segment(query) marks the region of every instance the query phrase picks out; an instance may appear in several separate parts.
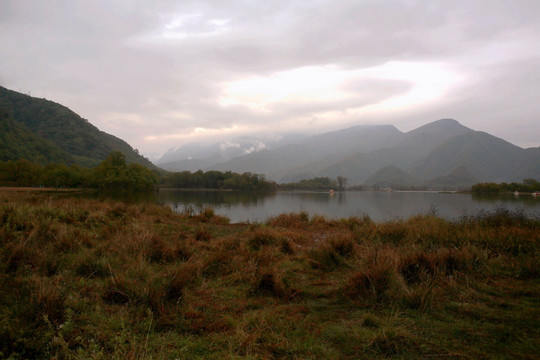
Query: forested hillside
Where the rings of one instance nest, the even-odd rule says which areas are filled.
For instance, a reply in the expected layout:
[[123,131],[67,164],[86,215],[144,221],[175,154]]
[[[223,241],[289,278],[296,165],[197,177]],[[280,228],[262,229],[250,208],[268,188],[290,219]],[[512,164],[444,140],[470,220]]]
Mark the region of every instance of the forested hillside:
[[25,125],[19,123],[11,118],[8,112],[0,105],[0,161],[20,159],[26,159],[34,163],[46,164],[49,163],[73,163],[73,157],[64,152],[57,146],[53,143],[34,133],[27,129]]
[[68,108],[51,101],[33,97],[0,87],[0,101],[2,129],[6,129],[6,133],[1,136],[2,160],[14,160],[22,158],[43,164],[52,163],[58,163],[75,164],[83,166],[94,166],[98,164],[114,151],[119,151],[124,154],[128,163],[137,163],[152,168],[156,168],[149,160],[140,155],[126,142],[97,128]]

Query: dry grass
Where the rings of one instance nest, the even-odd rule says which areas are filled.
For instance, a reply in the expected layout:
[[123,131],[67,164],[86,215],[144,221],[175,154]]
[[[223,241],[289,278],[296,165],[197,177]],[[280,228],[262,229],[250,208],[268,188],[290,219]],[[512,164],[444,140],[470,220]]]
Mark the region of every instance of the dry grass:
[[405,221],[374,223],[368,217],[332,220],[303,213],[281,215],[259,225],[232,225],[209,209],[195,213],[174,214],[169,208],[148,204],[128,204],[37,193],[0,191],[0,358],[94,358],[293,359],[297,358],[348,359],[446,357],[470,359],[482,357],[534,358],[538,352],[539,284],[538,253],[540,223],[509,213],[484,214],[452,223],[433,216],[416,217]]

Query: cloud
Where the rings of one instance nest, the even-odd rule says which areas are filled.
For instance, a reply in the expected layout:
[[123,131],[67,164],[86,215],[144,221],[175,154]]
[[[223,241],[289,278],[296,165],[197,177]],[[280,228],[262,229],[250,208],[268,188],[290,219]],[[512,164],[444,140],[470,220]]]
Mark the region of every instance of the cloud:
[[[0,10],[1,80],[3,86],[53,100],[69,107],[100,128],[124,139],[147,155],[156,157],[169,148],[210,138],[220,139],[258,132],[319,131],[335,129],[352,124],[389,122],[406,128],[444,117],[453,117],[472,127],[498,134],[509,134],[515,143],[532,144],[530,134],[540,132],[539,125],[534,123],[538,109],[524,100],[538,98],[540,91],[534,72],[540,46],[537,40],[540,34],[540,1],[458,0],[454,1],[402,0],[332,0],[270,2],[185,0],[181,2],[157,1],[55,1],[4,0]],[[479,121],[488,114],[497,121]]]
[[220,150],[223,151],[224,151],[229,148],[240,148],[241,145],[238,143],[233,142],[229,141],[225,141],[221,143],[220,144]]
[[267,148],[266,144],[261,141],[255,141],[255,144],[243,150],[243,153],[246,155],[251,153],[256,152],[263,150]]

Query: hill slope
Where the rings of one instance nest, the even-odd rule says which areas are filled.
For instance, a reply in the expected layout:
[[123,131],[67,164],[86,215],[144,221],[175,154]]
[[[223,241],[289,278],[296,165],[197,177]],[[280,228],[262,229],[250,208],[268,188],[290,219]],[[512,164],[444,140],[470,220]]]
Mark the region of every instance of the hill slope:
[[468,189],[474,184],[478,183],[478,179],[465,167],[461,166],[450,173],[446,175],[435,177],[424,184],[429,188],[446,189]]
[[523,149],[486,133],[469,129],[453,119],[441,119],[404,133],[391,126],[356,127],[310,137],[301,142],[237,157],[211,167],[218,170],[249,171],[262,173],[280,182],[288,182],[317,177],[330,177],[345,176],[351,185],[362,184],[370,185],[382,183],[408,187],[413,186],[426,186],[432,188],[462,188],[479,181],[520,181],[526,178],[540,179],[540,148]]
[[393,165],[389,165],[379,170],[375,173],[366,179],[365,184],[371,186],[380,188],[395,187],[396,185],[409,187],[417,185],[419,182],[418,180],[401,169]]
[[454,137],[440,146],[429,154],[421,163],[412,169],[413,173],[420,178],[425,180],[447,174],[449,169],[464,167],[475,177],[480,181],[491,181],[495,182],[521,180],[514,177],[522,171],[523,164],[519,159],[526,152],[522,148],[483,132],[474,132]]
[[[138,163],[152,168],[156,168],[149,160],[140,155],[126,142],[114,136],[101,131],[84,119],[66,107],[48,100],[33,97],[0,87],[0,104],[10,119],[23,126],[28,131],[20,130],[10,130],[15,137],[3,145],[8,149],[13,149],[20,140],[15,135],[21,135],[29,132],[40,138],[47,140],[49,144],[53,144],[71,159],[65,159],[65,163],[74,163],[85,166],[93,166],[105,159],[111,151],[120,151],[126,156],[126,160],[131,163]],[[48,161],[46,152],[40,150],[42,162],[56,162],[59,155]]]
[[[321,170],[321,176],[328,176],[332,177],[336,174],[340,174],[348,178],[351,184],[361,184],[370,176],[386,166],[395,166],[401,169],[407,169],[420,162],[432,151],[443,143],[456,136],[473,132],[473,130],[463,126],[453,119],[442,119],[423,126],[404,134],[392,143],[386,143],[384,148],[368,152],[360,152],[349,155]],[[406,186],[410,186],[409,182],[405,181],[400,185]],[[415,178],[417,175],[410,172]]]
[[403,134],[392,125],[381,125],[379,126],[357,126],[337,131],[330,132],[309,137],[298,143],[285,145],[274,149],[255,152],[245,156],[236,157],[228,161],[209,167],[215,170],[230,170],[238,172],[249,171],[259,173],[264,173],[271,178],[290,181],[295,181],[299,177],[307,178],[311,174],[317,173],[321,167],[334,163],[344,156],[356,152],[371,151],[385,147],[399,140]]
[[73,157],[64,152],[54,144],[40,136],[29,131],[24,125],[17,122],[10,117],[8,112],[0,106],[0,161],[26,159],[32,162],[41,164],[56,163],[73,163]]

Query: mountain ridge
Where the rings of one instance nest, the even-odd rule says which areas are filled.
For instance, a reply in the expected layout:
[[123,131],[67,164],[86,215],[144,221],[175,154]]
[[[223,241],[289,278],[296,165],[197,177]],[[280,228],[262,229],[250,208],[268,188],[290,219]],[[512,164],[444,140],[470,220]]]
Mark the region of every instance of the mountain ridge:
[[[310,136],[298,134],[247,136],[232,140],[226,140],[213,144],[192,144],[169,150],[160,160],[172,160],[164,164],[166,169],[178,171],[211,170],[258,173],[278,182],[293,182],[316,177],[347,177],[349,185],[373,185],[390,184],[397,187],[462,188],[477,182],[513,182],[529,178],[540,179],[540,147],[524,149],[485,132],[473,130],[450,118],[444,118],[423,125],[407,132],[402,132],[393,125],[359,125]],[[63,105],[44,99],[39,99],[0,87],[0,161],[22,158],[42,164],[59,163],[95,166],[114,150],[124,153],[127,161],[141,164],[154,169],[159,169],[123,140],[102,131]]]
[[[18,134],[32,132],[32,137],[42,143],[46,143],[59,149],[61,154],[53,159],[47,159],[47,154],[34,154],[33,157],[40,163],[58,162],[60,158],[65,157],[63,163],[85,166],[95,166],[107,157],[110,152],[117,151],[122,152],[129,163],[138,163],[153,169],[158,169],[149,160],[142,156],[125,141],[117,137],[102,131],[65,106],[49,100],[29,96],[0,86],[0,106],[3,110],[4,115],[2,119],[4,125],[14,120],[19,126]],[[17,146],[10,142],[17,140],[11,138],[9,143],[5,141],[4,146],[7,150]],[[18,153],[9,151],[14,155],[7,160],[14,160],[18,157],[25,157]]]
[[[270,179],[280,182],[296,182],[307,178],[345,176],[350,185],[370,185],[365,181],[376,174],[379,182],[392,182],[395,186],[412,187],[411,179],[416,179],[415,187],[433,187],[450,188],[453,180],[456,188],[461,188],[470,185],[472,181],[520,181],[526,178],[540,178],[540,148],[524,149],[487,133],[470,129],[451,117],[434,121],[407,132],[401,132],[392,125],[353,126],[346,129],[310,136],[295,144],[290,144],[235,157],[224,162],[218,162],[203,169],[226,171],[263,173]],[[378,172],[385,167],[394,167],[403,171],[400,182],[396,171]]]

